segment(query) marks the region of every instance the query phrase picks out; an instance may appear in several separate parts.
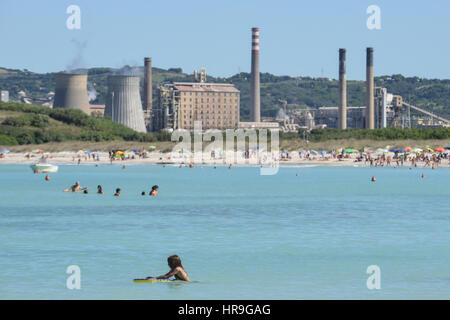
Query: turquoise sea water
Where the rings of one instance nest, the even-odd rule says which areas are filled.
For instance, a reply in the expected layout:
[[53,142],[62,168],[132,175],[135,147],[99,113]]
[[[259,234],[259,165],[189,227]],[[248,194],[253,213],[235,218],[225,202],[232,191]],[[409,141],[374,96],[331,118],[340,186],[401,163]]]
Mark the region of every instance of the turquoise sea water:
[[[44,181],[44,175],[34,174],[27,165],[0,165],[0,299],[317,299],[379,299],[450,299],[450,210],[450,169],[319,167],[284,167],[274,176],[261,176],[257,167],[234,167],[231,171],[224,167],[197,166],[193,169],[153,165],[128,165],[124,171],[119,165],[81,166],[61,165],[58,173],[50,175],[51,181]],[[166,258],[172,254],[179,254],[193,283],[132,283],[133,278],[159,275],[168,272]],[[66,289],[66,267],[77,264],[81,269],[81,290]],[[368,265],[378,265],[381,270],[381,290],[367,290]],[[63,189],[77,181],[90,188],[91,194],[63,193]],[[158,198],[149,197],[148,192],[154,183],[160,186]],[[106,190],[104,195],[94,194],[98,183]],[[112,197],[116,187],[122,188],[122,197]],[[378,179],[375,183],[369,181],[373,175]]]

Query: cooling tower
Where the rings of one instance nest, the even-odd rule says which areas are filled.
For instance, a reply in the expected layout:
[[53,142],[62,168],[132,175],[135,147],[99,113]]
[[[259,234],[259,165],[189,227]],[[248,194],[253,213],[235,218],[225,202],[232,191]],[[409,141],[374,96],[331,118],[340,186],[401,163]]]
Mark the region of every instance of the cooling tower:
[[146,132],[146,129],[144,121],[144,115],[140,96],[139,85],[140,77],[135,76],[112,75],[108,77],[108,90],[107,101],[105,109],[105,116],[109,117],[114,121],[122,124],[138,132]]
[[152,110],[152,59],[150,58],[144,58],[144,66],[145,64],[144,71],[144,109],[148,111]]
[[87,74],[76,74],[58,73],[54,75],[56,81],[55,94],[53,108],[66,108],[82,110],[82,111],[90,115],[90,110],[87,89]]
[[250,122],[260,122],[260,80],[259,57],[259,28],[252,28],[252,43],[251,66],[251,95],[250,118]]
[[375,129],[375,121],[374,98],[374,80],[373,57],[373,48],[367,48],[366,55],[366,116],[365,114],[366,122],[366,129]]
[[339,99],[338,122],[338,129],[347,129],[347,95],[346,72],[346,49],[339,49]]

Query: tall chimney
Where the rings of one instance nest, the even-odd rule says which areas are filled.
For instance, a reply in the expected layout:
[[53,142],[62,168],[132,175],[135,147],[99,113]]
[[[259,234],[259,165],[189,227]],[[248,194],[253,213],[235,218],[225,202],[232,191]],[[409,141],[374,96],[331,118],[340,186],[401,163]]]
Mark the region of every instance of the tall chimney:
[[250,122],[260,122],[260,81],[259,58],[259,28],[252,28],[252,45],[251,68],[251,95],[250,118]]
[[375,124],[374,99],[374,80],[373,57],[373,48],[367,48],[366,53],[366,111],[366,129],[375,129]]
[[147,57],[144,60],[145,67],[144,70],[144,109],[148,111],[152,110],[152,59]]
[[346,49],[339,49],[339,99],[338,122],[338,129],[347,129],[347,95],[346,72]]

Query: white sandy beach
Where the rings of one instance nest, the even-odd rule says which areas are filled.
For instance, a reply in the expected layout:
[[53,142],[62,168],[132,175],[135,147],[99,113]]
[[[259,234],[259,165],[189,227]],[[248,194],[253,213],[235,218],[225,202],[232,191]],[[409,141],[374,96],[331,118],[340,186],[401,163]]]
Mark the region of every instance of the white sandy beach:
[[[107,152],[98,153],[94,158],[83,152],[71,152],[38,153],[12,152],[5,154],[3,158],[0,158],[0,164],[32,164],[37,162],[43,157],[47,158],[49,163],[56,164],[92,165],[101,164],[118,164],[122,165],[143,164],[180,164],[187,165],[191,163],[195,165],[234,165],[274,165],[277,163],[282,166],[297,165],[343,166],[370,166],[370,162],[361,161],[357,161],[358,153],[351,154],[346,158],[340,160],[329,155],[323,157],[318,155],[307,158],[292,152],[289,159],[278,159],[274,157],[269,161],[265,160],[262,164],[255,158],[234,160],[226,159],[223,157],[212,158],[210,154],[203,153],[202,156],[195,157],[174,153],[150,152],[143,158],[133,152],[126,152],[124,160],[119,159],[111,161]],[[450,167],[450,159],[442,159],[437,167]],[[383,166],[401,166],[400,162],[398,163],[392,159],[390,165],[383,164]],[[419,160],[416,167],[426,167],[425,162]],[[403,165],[406,167],[414,165],[409,161],[405,161]]]

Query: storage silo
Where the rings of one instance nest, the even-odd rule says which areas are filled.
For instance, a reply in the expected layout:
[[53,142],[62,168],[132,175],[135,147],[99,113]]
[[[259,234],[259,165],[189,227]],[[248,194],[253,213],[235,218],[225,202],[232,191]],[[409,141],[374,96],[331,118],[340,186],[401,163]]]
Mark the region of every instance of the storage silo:
[[53,108],[64,108],[77,109],[82,111],[90,115],[90,109],[88,96],[87,89],[87,74],[76,74],[62,73],[58,73],[54,75],[56,81],[55,94]]
[[139,84],[140,78],[135,76],[117,75],[110,75],[107,80],[108,86],[108,92],[105,110],[105,116],[109,117],[114,121],[122,124],[138,132],[146,132],[146,129],[144,119],[144,115],[139,88],[140,90]]

